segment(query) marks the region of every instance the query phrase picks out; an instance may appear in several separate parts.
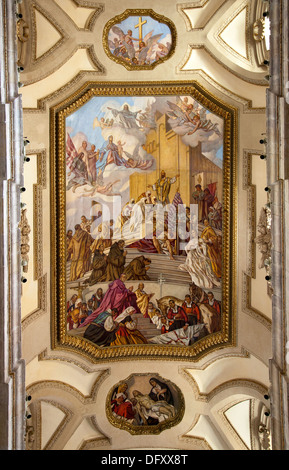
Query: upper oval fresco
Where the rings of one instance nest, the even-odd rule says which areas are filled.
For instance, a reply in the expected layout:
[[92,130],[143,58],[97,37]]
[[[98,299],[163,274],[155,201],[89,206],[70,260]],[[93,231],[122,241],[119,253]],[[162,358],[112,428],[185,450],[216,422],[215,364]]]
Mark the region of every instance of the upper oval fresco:
[[123,14],[113,18],[106,25],[104,29],[103,42],[104,48],[108,56],[116,62],[124,66],[129,70],[134,70],[138,69],[143,70],[150,69],[170,58],[175,50],[176,42],[176,29],[172,22],[166,18],[157,14],[151,10],[126,10]]

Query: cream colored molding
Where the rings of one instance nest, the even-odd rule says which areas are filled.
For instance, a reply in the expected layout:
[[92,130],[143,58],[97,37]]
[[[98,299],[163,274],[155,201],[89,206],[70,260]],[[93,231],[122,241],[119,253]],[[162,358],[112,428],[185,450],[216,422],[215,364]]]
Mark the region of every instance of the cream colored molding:
[[87,81],[91,81],[96,78],[98,79],[98,73],[94,71],[93,72],[89,71],[82,71],[77,74],[72,80],[66,83],[66,84],[55,91],[37,101],[37,108],[24,108],[24,113],[26,114],[32,113],[36,113],[40,112],[41,113],[46,112],[48,103],[62,98],[62,97],[72,93],[80,87],[81,85]]
[[188,431],[183,434],[184,435],[179,436],[180,439],[187,437],[189,437],[188,434],[192,432],[192,430],[196,427],[199,422],[201,415],[202,414],[196,414],[192,423]]
[[259,382],[251,380],[243,379],[236,379],[229,381],[225,382],[220,385],[207,394],[207,401],[209,402],[218,395],[227,390],[231,390],[231,394],[245,393],[248,394],[253,392],[261,397],[268,392],[268,388],[263,384]]
[[[199,363],[194,365],[193,370],[204,371],[212,365],[217,363],[218,361],[230,358],[234,358],[249,359],[251,354],[242,346],[239,350],[234,349],[223,353],[217,356],[213,355],[210,359],[206,359]],[[184,376],[186,379],[192,376],[186,371],[192,369],[190,365],[185,366],[181,365],[179,368],[179,374]]]
[[247,253],[247,267],[246,271],[247,275],[254,278],[256,274],[256,247],[255,243],[256,231],[256,186],[252,184],[252,155],[261,155],[261,151],[251,150],[244,150],[243,153],[243,190],[247,192],[247,237],[248,245],[249,249]]
[[197,0],[194,2],[179,4],[178,3],[177,8],[178,12],[182,15],[185,22],[186,23],[187,31],[191,31],[193,28],[193,26],[189,17],[185,10],[187,10],[203,8],[206,4],[207,5],[210,0]]
[[[33,414],[33,422],[36,433],[36,448],[41,450],[41,411],[40,406],[41,402],[45,402],[60,409],[66,415],[64,419],[60,424],[46,445],[44,450],[53,450],[59,440],[69,428],[69,432],[71,435],[71,429],[76,429],[83,420],[82,410],[84,406],[87,407],[87,414],[91,414],[90,418],[97,432],[99,431],[96,422],[93,423],[92,417],[95,412],[95,405],[97,398],[98,389],[102,382],[107,376],[106,371],[102,371],[104,372],[96,379],[89,395],[84,395],[76,388],[66,383],[58,381],[50,380],[33,383],[27,387],[27,394],[31,395],[33,400],[30,406],[32,411],[35,410]],[[105,435],[100,438],[92,439],[91,442],[84,443],[85,447],[91,445],[95,446],[97,442],[99,446],[109,445],[110,441]]]
[[99,16],[104,10],[105,9],[104,4],[99,3],[95,3],[95,1],[94,0],[90,1],[84,0],[72,0],[78,7],[87,8],[91,9],[92,7],[96,11],[92,13],[88,19],[86,25],[85,24],[85,29],[92,31],[95,25],[96,20]]
[[[57,441],[63,434],[70,423],[71,422],[74,415],[71,410],[70,410],[57,402],[53,400],[42,400],[41,399],[40,404],[44,402],[52,406],[53,406],[63,412],[65,416],[45,446],[42,449],[42,443],[40,449],[45,451],[49,450],[53,450],[53,447]],[[39,432],[39,428],[37,425],[37,432]],[[42,426],[40,426],[40,434],[41,432]],[[41,420],[42,422],[42,418],[41,416]]]
[[[250,4],[247,0],[241,4],[226,21],[226,22],[222,24],[214,34],[215,39],[221,46],[225,48],[228,54],[233,54],[237,58],[245,63],[249,62],[252,66],[252,54],[251,50],[249,46],[249,38],[248,38],[250,22]],[[246,44],[246,57],[241,55],[228,44],[224,41],[225,40],[221,37],[223,33],[233,22],[245,9],[246,11],[246,28],[244,32]]]
[[[186,24],[187,30],[188,32],[193,31],[204,31],[211,20],[213,16],[215,16],[227,1],[227,0],[200,0],[193,3],[181,4],[177,6],[178,11],[183,17]],[[195,28],[192,24],[191,20],[187,11],[192,10],[199,9],[207,6],[211,7],[211,11],[207,19],[203,21],[203,25]],[[210,5],[209,2],[210,1]]]
[[264,326],[268,331],[272,332],[272,321],[268,318],[261,312],[253,307],[252,308],[251,301],[251,277],[247,275],[248,274],[243,272],[242,289],[242,311],[246,314],[250,316]]
[[[247,0],[240,4],[240,0],[234,2],[230,0],[225,0],[213,11],[211,11],[211,15],[205,23],[202,28],[194,28],[188,15],[185,14],[185,9],[201,8],[203,4],[181,4],[178,8],[179,13],[184,17],[191,38],[190,45],[191,49],[190,54],[194,49],[205,48],[212,58],[234,75],[246,82],[262,86],[269,86],[265,78],[260,78],[261,73],[265,74],[264,69],[260,70],[259,64],[253,64],[253,59],[255,46],[250,39],[250,23],[252,15],[252,10]],[[223,32],[245,8],[247,12],[246,19],[246,29],[244,33],[247,51],[247,59],[226,44],[220,36]],[[229,10],[231,14],[224,23],[224,19],[228,14]],[[205,2],[203,6],[207,6]]]
[[235,379],[224,382],[210,391],[209,393],[201,393],[198,385],[195,379],[185,370],[183,370],[183,375],[191,385],[194,393],[195,400],[201,402],[208,403],[214,399],[217,396],[225,391],[231,390],[231,394],[245,393],[247,394],[253,391],[261,397],[268,391],[267,387],[263,384],[259,382],[251,380],[243,379]]
[[[108,443],[111,444],[111,439],[107,436],[106,436],[104,432],[103,433],[97,423],[97,418],[95,414],[94,414],[88,418],[92,427],[94,428],[96,432],[101,433],[105,438]],[[98,442],[98,439],[97,440]]]
[[[215,80],[212,76],[208,75],[208,73],[201,69],[187,70],[183,70],[186,64],[190,57],[192,51],[189,45],[186,55],[183,60],[176,69],[176,74],[181,75],[189,75],[193,79],[195,75],[198,77],[200,77],[212,86],[214,89],[219,91],[223,95],[237,103],[243,107],[243,114],[266,114],[266,107],[254,107],[251,99],[246,98],[240,95],[225,87],[220,83]],[[199,47],[205,50],[205,48]],[[199,81],[199,78],[195,79]]]
[[108,448],[108,450],[112,450],[111,447],[111,442],[109,438],[104,438],[100,437],[98,438],[93,438],[89,440],[87,440],[83,442],[78,450],[97,450],[99,449]]
[[[46,78],[56,71],[68,61],[76,52],[79,48],[86,49],[91,63],[95,69],[95,74],[103,74],[105,70],[98,60],[95,50],[95,37],[94,32],[96,25],[96,21],[104,9],[102,4],[94,4],[95,11],[90,17],[84,29],[78,28],[77,26],[62,8],[55,3],[49,5],[49,11],[46,1],[40,0],[29,0],[22,8],[23,18],[29,17],[30,26],[32,33],[29,38],[29,45],[23,65],[24,67],[21,78],[22,82],[26,85],[30,85]],[[62,39],[40,57],[36,59],[37,35],[37,27],[35,13],[36,9],[61,35]],[[89,8],[89,5],[82,5],[85,7]]]
[[111,371],[110,369],[100,369],[96,366],[89,366],[87,362],[83,363],[75,359],[74,354],[73,356],[69,355],[63,356],[58,353],[56,354],[54,353],[49,355],[47,349],[43,350],[38,356],[38,361],[57,361],[66,363],[74,365],[87,373],[91,374],[92,373],[96,373],[101,372],[97,380],[99,381],[99,386],[106,378],[106,377],[110,375]]
[[38,308],[34,311],[32,312],[23,319],[21,324],[22,330],[23,331],[29,326],[33,323],[37,321],[41,316],[47,313],[47,294],[48,290],[47,281],[47,275],[43,275],[38,281]]
[[[178,70],[176,71],[177,75],[184,76],[189,75],[192,80],[194,79],[202,84],[204,83],[208,84],[211,89],[216,90],[221,94],[226,97],[242,106],[244,114],[265,114],[267,108],[259,107],[252,107],[252,100],[248,99],[236,94],[216,81],[203,70],[198,69],[191,71]],[[35,113],[45,113],[50,102],[56,102],[57,100],[61,100],[68,94],[72,94],[87,82],[91,82],[95,79],[99,80],[99,74],[94,71],[82,71],[75,76],[72,80],[68,82],[62,87],[48,95],[38,100],[36,108],[24,108],[24,114]]]
[[210,427],[213,429],[215,426],[208,415],[204,415],[200,414],[197,416],[187,432],[180,436],[179,439],[187,444],[193,444],[197,450],[214,450],[209,444],[207,440],[205,438],[199,437],[193,435],[191,436],[187,434],[192,433],[192,432],[197,425],[198,425],[201,418],[201,417],[205,417],[208,422],[210,423]]
[[[32,404],[32,416],[35,441],[32,450],[57,450],[61,438],[65,441],[65,435],[71,435],[71,428],[76,430],[80,422],[82,422],[84,418],[77,414],[76,409],[74,412],[54,399],[43,399],[39,396]],[[60,410],[65,415],[61,422],[56,429],[45,446],[42,449],[42,417],[41,404],[46,403]],[[85,441],[81,446],[79,450],[87,450],[111,445],[110,444],[110,440],[105,436]],[[96,432],[99,432],[97,425],[94,425]]]
[[243,190],[247,192],[247,242],[249,248],[247,254],[247,267],[246,272],[243,272],[242,277],[242,311],[250,316],[267,328],[270,332],[272,328],[272,322],[261,312],[251,306],[251,279],[256,277],[256,242],[255,244],[256,234],[257,217],[256,210],[256,186],[252,184],[252,157],[255,156],[261,155],[261,150],[249,150],[245,149],[243,153]]
[[[55,18],[54,18],[45,10],[38,4],[34,1],[31,2],[32,32],[32,64],[38,64],[52,54],[65,43],[68,38],[68,36],[65,31],[57,21]],[[41,14],[50,25],[59,33],[61,37],[59,41],[54,45],[45,53],[38,57],[37,56],[37,36],[38,34],[37,29],[37,24],[36,11]]]
[[22,330],[25,330],[29,325],[35,321],[47,311],[47,295],[48,297],[47,274],[43,274],[43,197],[42,195],[43,191],[47,186],[47,159],[46,150],[41,151],[31,149],[26,151],[26,155],[36,155],[37,161],[37,183],[33,187],[33,224],[34,228],[33,233],[34,259],[34,280],[38,280],[38,308],[23,319],[22,323]]
[[238,446],[239,450],[245,451],[246,450],[250,450],[241,437],[237,431],[232,425],[227,417],[225,413],[231,408],[236,405],[245,401],[244,399],[240,400],[234,400],[231,402],[226,404],[226,406],[218,411],[218,415],[220,419],[222,424],[221,428],[227,430],[229,435],[232,437]]
[[179,438],[182,442],[183,442],[190,446],[191,449],[194,450],[211,451],[213,450],[211,446],[210,446],[205,438],[202,438],[194,436],[188,436],[184,435]]
[[32,420],[34,432],[34,442],[32,446],[33,451],[34,450],[39,449],[40,451],[41,447],[42,423],[41,408],[41,403],[42,402],[38,401],[29,406],[31,407],[30,408],[32,416]]
[[83,405],[94,404],[96,392],[97,387],[93,387],[92,392],[89,396],[83,395],[79,390],[72,386],[66,383],[55,380],[48,380],[46,381],[36,382],[32,384],[27,387],[27,392],[29,395],[38,397],[38,400],[42,400],[42,401],[46,399],[46,394],[49,390],[49,395],[53,392],[55,397],[59,396],[63,396],[63,394],[73,396],[77,401]]
[[[268,87],[268,83],[265,79],[259,80],[261,79],[251,79],[238,72],[232,68],[227,65],[214,54],[207,45],[203,44],[189,44],[189,48],[187,52],[185,57],[181,63],[177,68],[182,72],[185,67],[189,61],[193,51],[196,50],[203,50],[214,60],[220,65],[228,72],[237,77],[241,80],[250,84],[264,87],[264,86]],[[187,71],[194,71],[194,69],[187,69]]]

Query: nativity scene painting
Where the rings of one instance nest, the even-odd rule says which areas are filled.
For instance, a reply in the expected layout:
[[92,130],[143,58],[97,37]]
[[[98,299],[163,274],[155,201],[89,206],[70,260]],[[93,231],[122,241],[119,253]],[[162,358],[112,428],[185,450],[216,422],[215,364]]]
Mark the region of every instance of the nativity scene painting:
[[143,69],[152,68],[166,60],[172,55],[175,47],[175,27],[166,19],[149,10],[135,11],[129,10],[120,17],[116,17],[107,24],[104,30],[104,43],[106,52],[111,59],[123,65],[130,70],[135,69]]
[[184,411],[184,399],[179,389],[172,383],[157,375],[142,374],[144,375],[133,374],[128,378],[115,385],[107,397],[107,403],[106,410],[109,421],[116,427],[127,430],[132,434],[157,434],[164,430],[176,425],[181,421]]
[[206,337],[220,331],[222,322],[222,277],[223,215],[223,119],[206,108],[190,95],[157,95],[153,96],[94,96],[66,118],[66,313],[67,335],[82,338],[99,349],[128,346],[150,346],[155,345],[189,347]]

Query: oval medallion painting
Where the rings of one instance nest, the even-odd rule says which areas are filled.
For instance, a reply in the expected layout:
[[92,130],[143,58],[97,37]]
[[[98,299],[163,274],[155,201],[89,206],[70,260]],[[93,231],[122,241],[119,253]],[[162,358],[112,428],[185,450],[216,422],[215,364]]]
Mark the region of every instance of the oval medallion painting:
[[174,25],[166,18],[157,14],[151,10],[126,10],[123,14],[110,20],[105,27],[104,31],[103,42],[106,53],[113,60],[130,70],[141,69],[150,69],[169,58],[175,50],[176,32]]
[[157,375],[143,374],[133,374],[129,378],[122,381],[115,385],[108,395],[106,409],[108,420],[116,427],[126,430],[132,434],[158,434],[164,430],[172,427],[178,424],[182,419],[184,412],[184,400],[181,391],[173,384],[169,381]]

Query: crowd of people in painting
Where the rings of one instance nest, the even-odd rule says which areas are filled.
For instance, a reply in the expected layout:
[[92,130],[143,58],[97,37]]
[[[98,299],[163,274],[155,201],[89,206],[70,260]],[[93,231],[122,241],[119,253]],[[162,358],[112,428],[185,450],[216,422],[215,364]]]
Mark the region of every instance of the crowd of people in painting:
[[174,418],[177,412],[174,401],[173,395],[168,385],[154,376],[149,379],[149,390],[142,391],[134,389],[130,390],[127,382],[123,382],[118,385],[112,393],[111,402],[111,411],[116,418],[128,421],[130,424],[138,426],[155,426],[169,419]]
[[99,346],[112,346],[134,344],[146,344],[150,341],[137,329],[137,315],[142,316],[155,326],[156,333],[164,335],[180,331],[185,332],[189,328],[199,325],[204,326],[202,334],[207,336],[211,331],[206,326],[203,307],[209,307],[212,315],[212,311],[216,319],[217,331],[221,326],[221,303],[215,299],[213,292],[206,293],[202,290],[202,298],[195,296],[191,285],[190,292],[182,301],[172,297],[153,302],[154,293],[146,293],[144,283],[139,283],[138,288],[134,291],[133,287],[127,288],[125,284],[127,280],[126,275],[122,274],[120,278],[110,283],[105,294],[102,288],[98,288],[95,293],[86,300],[77,294],[73,295],[67,305],[67,330],[73,330],[86,327],[84,337]]
[[[143,223],[146,205],[169,204],[170,189],[180,176],[169,177],[162,171],[160,177],[151,188],[157,194],[153,197],[150,190],[125,205],[117,221],[103,222],[101,210],[93,220],[82,215],[80,223],[75,226],[75,233],[71,229],[67,233],[67,259],[70,270],[69,281],[80,281],[83,289],[98,285],[95,295],[85,300],[80,296],[74,295],[67,305],[68,330],[87,327],[83,336],[100,346],[131,344],[146,344],[148,341],[137,328],[136,314],[141,314],[151,322],[161,335],[170,335],[173,331],[187,334],[176,338],[191,343],[195,340],[195,332],[200,330],[199,325],[206,325],[201,334],[209,334],[220,329],[221,321],[221,309],[212,292],[213,288],[221,286],[222,268],[222,207],[212,189],[196,186],[193,196],[195,203],[199,205],[198,236],[190,241],[190,208],[186,208],[184,212],[187,239],[185,249],[180,248],[178,240],[169,238],[169,224],[168,213],[164,221],[163,237],[157,239],[154,226],[151,239],[137,239],[133,242],[122,239],[113,239],[116,233],[127,227],[135,229],[137,225]],[[194,284],[207,290],[202,299],[196,299],[191,291],[181,303],[174,298],[170,298],[167,305],[152,302],[153,294],[146,294],[143,281],[150,281],[149,271],[153,261],[148,255],[159,253],[167,255],[169,260],[174,260],[176,255],[184,254],[185,264],[179,265],[179,269],[188,271]],[[95,218],[100,218],[96,236],[91,236],[91,227]],[[125,281],[140,281],[138,289],[126,288]],[[140,255],[128,260],[128,249],[138,249]],[[172,202],[177,208],[182,201],[178,190]],[[103,295],[101,283],[109,283],[107,291]],[[210,311],[203,308],[207,305]]]
[[[176,255],[187,254],[193,249],[190,245],[190,235],[191,223],[189,206],[183,213],[185,231],[183,235],[180,230],[176,238],[170,238],[169,214],[165,212],[165,218],[161,221],[163,225],[161,235],[157,236],[157,225],[154,220],[151,230],[150,237],[139,238],[145,221],[146,207],[150,207],[152,211],[159,204],[169,204],[169,196],[171,185],[175,183],[178,177],[168,178],[165,172],[161,172],[161,178],[151,188],[157,192],[153,197],[150,190],[140,195],[138,199],[129,201],[123,208],[117,220],[101,221],[103,212],[99,211],[98,216],[90,220],[83,215],[79,224],[75,224],[74,233],[71,229],[67,231],[67,260],[70,264],[70,272],[69,281],[75,281],[83,278],[90,271],[90,277],[85,281],[91,286],[101,282],[108,282],[119,278],[122,273],[126,274],[128,280],[149,280],[148,270],[152,261],[145,254],[166,254],[172,261]],[[195,256],[203,261],[198,274],[208,279],[220,279],[222,272],[222,206],[214,193],[210,192],[208,188],[203,189],[198,184],[192,198],[199,207],[199,233],[197,238],[198,250]],[[128,265],[126,260],[129,248],[135,249],[144,254],[133,259]],[[177,191],[172,202],[172,206],[181,207],[182,202],[179,192]],[[96,235],[92,236],[90,227],[97,217],[100,221]],[[187,245],[186,249],[181,248],[179,243],[180,237]],[[210,281],[203,287],[213,287],[216,283]],[[192,272],[193,267],[187,265],[186,269]],[[125,240],[121,239],[122,234],[126,235]],[[128,240],[130,235],[133,240]]]

